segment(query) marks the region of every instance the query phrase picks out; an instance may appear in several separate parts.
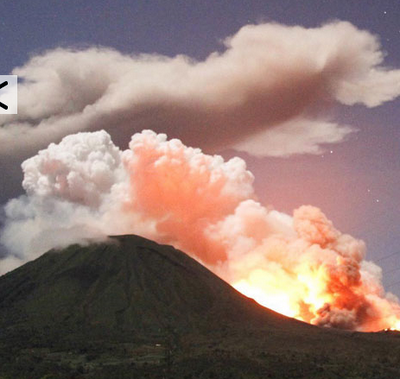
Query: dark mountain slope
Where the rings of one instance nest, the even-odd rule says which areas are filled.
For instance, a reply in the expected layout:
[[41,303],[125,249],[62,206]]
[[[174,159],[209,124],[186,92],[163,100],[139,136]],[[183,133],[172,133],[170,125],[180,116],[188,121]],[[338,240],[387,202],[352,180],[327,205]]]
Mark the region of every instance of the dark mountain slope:
[[169,246],[164,246],[137,236],[119,236],[106,243],[99,243],[84,247],[75,245],[61,251],[52,251],[0,278],[0,379],[61,379],[176,378],[340,378],[400,378],[400,339],[397,333],[353,333],[315,327],[283,316],[260,306],[244,296],[185,254]]
[[309,326],[262,308],[253,301],[240,294],[201,265],[185,254],[169,246],[162,246],[138,236],[113,237],[113,243],[96,244],[88,247],[72,246],[61,252],[52,251],[0,278],[0,328],[9,330],[29,329],[54,329],[58,334],[94,331],[98,334],[124,334],[128,332],[134,335],[156,333],[166,328],[171,328],[180,332],[190,332],[246,324],[268,328],[296,327],[309,329]]

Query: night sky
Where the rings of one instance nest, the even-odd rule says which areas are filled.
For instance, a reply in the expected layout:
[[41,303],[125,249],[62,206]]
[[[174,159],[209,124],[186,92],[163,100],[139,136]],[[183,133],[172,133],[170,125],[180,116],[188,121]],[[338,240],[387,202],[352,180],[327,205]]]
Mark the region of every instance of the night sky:
[[[203,59],[211,53],[222,49],[221,40],[235,33],[243,26],[250,23],[272,22],[309,27],[315,27],[332,20],[345,20],[380,37],[380,41],[387,54],[384,65],[400,68],[400,2],[368,0],[334,1],[325,0],[305,1],[272,0],[268,1],[152,1],[103,1],[45,1],[37,2],[21,0],[2,4],[3,17],[0,26],[2,53],[0,57],[1,74],[9,74],[12,69],[25,63],[31,56],[56,47],[85,47],[95,45],[111,47],[125,53],[154,53],[170,56],[184,54],[199,60]],[[338,121],[360,129],[344,143],[329,146],[324,154],[295,156],[288,158],[259,158],[227,149],[219,151],[226,158],[238,155],[244,158],[256,178],[257,195],[264,204],[272,204],[279,210],[291,213],[293,209],[303,204],[310,204],[320,207],[339,229],[366,241],[368,248],[368,258],[382,265],[384,273],[384,285],[393,292],[400,295],[400,265],[400,198],[399,194],[400,182],[400,98],[376,108],[369,108],[359,105],[350,107],[338,106],[330,111]],[[14,182],[3,178],[0,189],[2,202],[21,193],[22,189],[14,184],[11,189],[5,182]]]

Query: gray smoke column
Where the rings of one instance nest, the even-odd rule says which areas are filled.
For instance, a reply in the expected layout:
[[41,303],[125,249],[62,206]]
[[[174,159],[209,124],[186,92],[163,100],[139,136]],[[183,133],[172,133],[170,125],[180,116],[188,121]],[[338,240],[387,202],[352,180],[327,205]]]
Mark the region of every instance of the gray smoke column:
[[10,257],[0,261],[0,272],[4,273],[52,248],[65,246],[73,242],[88,243],[93,240],[104,239],[111,234],[134,233],[181,248],[246,295],[254,298],[262,304],[277,311],[313,324],[367,331],[400,326],[400,306],[395,296],[384,291],[381,282],[381,268],[365,260],[365,247],[363,242],[338,231],[319,209],[311,206],[302,206],[291,216],[264,206],[258,202],[253,189],[253,176],[242,159],[234,158],[226,162],[220,156],[204,154],[200,149],[187,147],[178,139],[168,140],[165,134],[159,134],[148,130],[133,135],[128,150],[122,151],[114,145],[108,133],[104,131],[71,135],[64,138],[60,143],[51,145],[23,163],[25,195],[8,203],[6,207],[7,223],[0,240],[9,249]]

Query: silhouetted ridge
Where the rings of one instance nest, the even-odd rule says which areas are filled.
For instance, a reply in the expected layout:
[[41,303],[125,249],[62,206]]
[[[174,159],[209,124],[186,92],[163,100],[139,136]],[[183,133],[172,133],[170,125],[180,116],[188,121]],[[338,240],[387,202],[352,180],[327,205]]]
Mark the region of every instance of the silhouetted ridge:
[[264,308],[242,295],[190,257],[170,246],[164,246],[137,236],[113,236],[105,243],[97,243],[87,246],[74,245],[59,251],[51,251],[0,278],[0,379],[24,379],[57,377],[61,379],[204,378],[273,378],[277,379],[345,377],[350,379],[365,378],[400,378],[399,359],[394,353],[399,347],[399,333],[356,333],[311,326],[283,316]]
[[[16,331],[22,328],[36,331],[42,336],[44,330],[51,331],[59,336],[65,334],[69,337],[75,333],[99,335],[146,335],[170,328],[182,332],[210,330],[238,325],[262,325],[267,328],[282,328],[282,321],[289,322],[287,318],[261,307],[235,290],[193,259],[170,246],[164,246],[138,236],[112,236],[109,242],[83,246],[74,245],[60,251],[52,250],[35,260],[0,278],[0,325],[2,329]],[[301,324],[291,319],[294,324]]]

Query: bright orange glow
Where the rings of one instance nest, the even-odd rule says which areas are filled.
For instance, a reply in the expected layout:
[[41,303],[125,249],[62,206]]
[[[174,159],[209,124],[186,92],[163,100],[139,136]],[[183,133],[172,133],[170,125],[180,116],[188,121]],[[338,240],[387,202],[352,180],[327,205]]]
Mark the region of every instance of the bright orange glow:
[[[267,274],[261,270],[257,270],[250,274],[248,280],[241,280],[233,284],[234,288],[246,296],[253,299],[261,305],[286,316],[295,318],[299,320],[313,324],[319,324],[325,310],[330,308],[330,304],[341,302],[341,294],[329,293],[328,277],[323,274],[323,270],[317,270],[300,273],[297,276],[295,287],[290,281],[279,281],[279,275],[277,272],[275,277]],[[385,317],[385,310],[382,308],[382,314],[377,317],[366,317],[365,325],[359,330],[366,331],[376,331],[380,330],[391,331],[400,331],[400,318],[395,316],[391,313],[389,317]]]
[[249,280],[242,280],[233,284],[234,288],[246,296],[253,299],[261,305],[287,316],[311,323],[318,317],[318,311],[332,300],[332,296],[324,292],[326,285],[323,281],[323,276],[316,272],[314,276],[303,273],[298,275],[295,283],[288,281],[279,281],[279,274],[276,278],[259,270],[258,272],[253,272]]
[[400,331],[400,320],[396,320],[393,325],[389,328],[388,329],[392,331]]
[[266,294],[263,290],[257,287],[253,287],[245,281],[241,281],[233,285],[235,289],[244,294],[244,295],[253,299],[263,306],[274,310],[277,312],[290,317],[298,317],[298,310],[295,304],[291,304],[290,295],[281,291],[274,293],[270,294]]
[[[315,325],[361,331],[400,330],[400,302],[393,294],[385,292],[382,282],[382,269],[366,259],[366,248],[364,242],[339,231],[320,209],[309,205],[302,206],[289,215],[259,203],[253,187],[254,176],[247,170],[245,162],[238,157],[225,162],[221,156],[203,154],[201,150],[187,147],[178,139],[168,140],[166,135],[147,130],[133,135],[128,149],[122,152],[114,145],[106,132],[84,133],[67,137],[58,145],[53,144],[47,149],[23,163],[24,175],[23,185],[29,197],[13,201],[6,206],[11,222],[1,240],[8,243],[10,248],[34,256],[44,247],[51,248],[59,239],[67,241],[87,241],[89,231],[92,236],[134,233],[181,249],[245,295],[253,298],[261,304],[283,314]],[[16,242],[20,230],[26,231],[27,239]],[[61,238],[41,238],[54,232],[61,233]],[[16,264],[16,260],[8,261],[7,266]],[[1,259],[0,271],[6,266]]]
[[380,277],[380,268],[370,262],[365,261],[365,244],[356,238],[338,231],[320,209],[310,206],[302,206],[290,216],[268,208],[257,202],[253,187],[253,175],[246,170],[244,162],[236,158],[225,163],[221,157],[206,155],[199,150],[185,147],[181,141],[175,140],[167,141],[166,136],[147,131],[133,136],[130,145],[130,151],[124,152],[123,161],[130,178],[130,199],[124,204],[126,215],[140,215],[140,222],[132,225],[147,223],[151,226],[146,236],[159,242],[172,244],[188,253],[245,295],[254,299],[262,305],[280,313],[315,325],[362,331],[374,331],[400,327],[400,304],[394,296],[385,293]]

